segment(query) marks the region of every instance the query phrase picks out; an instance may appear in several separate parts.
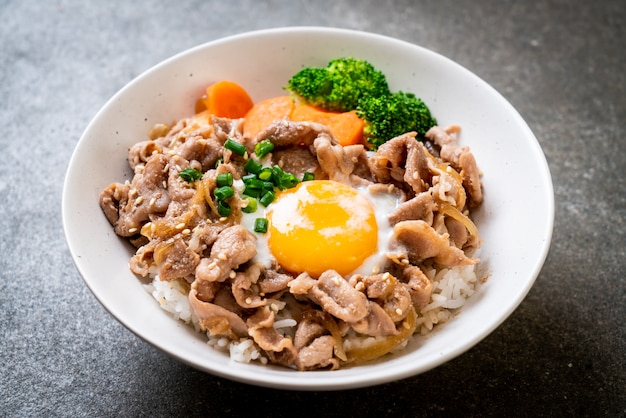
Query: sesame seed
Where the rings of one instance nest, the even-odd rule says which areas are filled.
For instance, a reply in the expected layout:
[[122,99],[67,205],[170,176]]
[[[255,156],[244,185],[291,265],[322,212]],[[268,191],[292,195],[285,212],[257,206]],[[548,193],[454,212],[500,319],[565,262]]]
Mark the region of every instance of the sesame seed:
[[227,256],[223,253],[220,253],[217,258],[223,261],[227,260]]
[[184,229],[186,225],[184,225],[186,224],[182,222],[178,224],[175,227],[175,229],[180,230]]
[[417,180],[419,177],[419,173],[416,171],[415,170],[412,174],[412,178],[415,180]]
[[165,189],[167,189],[167,182],[164,180],[162,183],[162,187]]
[[374,274],[374,275],[379,273],[380,271],[380,267],[377,265],[375,265],[372,270],[372,274]]
[[408,330],[409,328],[410,330],[410,324],[406,321],[405,320],[402,324],[403,327]]
[[127,231],[132,234],[136,233],[138,229],[136,228],[131,228]]
[[278,311],[279,310],[278,306],[274,303],[270,304],[270,309],[274,311]]
[[229,218],[225,217],[222,217],[218,219],[220,220],[218,221],[223,222],[225,221]]
[[391,276],[389,272],[385,272],[382,277],[383,279],[384,280],[388,280]]
[[208,269],[212,269],[216,267],[217,265],[218,264],[214,261],[210,263],[207,267]]
[[365,286],[363,282],[359,282],[355,285],[355,289],[359,291],[360,291],[364,290]]
[[231,270],[229,274],[229,278],[234,279],[236,276],[236,272],[233,270]]
[[183,235],[187,235],[191,234],[191,230],[188,228],[187,228],[183,230],[182,233]]
[[142,204],[144,200],[144,197],[143,196],[139,196],[139,198],[138,196],[134,203],[138,206]]
[[252,300],[250,297],[248,297],[245,299],[245,303],[247,304],[251,304]]
[[156,198],[154,197],[153,196],[150,200],[149,205],[150,207],[154,206],[156,202]]
[[400,308],[396,308],[395,313],[398,315],[402,315],[403,312],[402,311]]

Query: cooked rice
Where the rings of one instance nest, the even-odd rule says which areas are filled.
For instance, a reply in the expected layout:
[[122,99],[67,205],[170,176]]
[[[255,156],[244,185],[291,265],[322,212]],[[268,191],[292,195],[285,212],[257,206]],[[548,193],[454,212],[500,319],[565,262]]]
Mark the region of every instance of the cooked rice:
[[[450,268],[444,268],[437,272],[433,269],[425,272],[433,279],[431,302],[418,313],[416,334],[426,335],[437,325],[443,324],[455,316],[466,301],[475,291],[478,284],[478,279],[475,270],[475,265],[469,265]],[[162,308],[171,314],[176,319],[194,326],[196,330],[200,331],[198,320],[190,306],[187,295],[189,290],[188,284],[179,280],[167,281],[161,281],[157,275],[150,284],[145,285],[145,289],[157,300]],[[267,364],[268,360],[253,340],[249,338],[243,338],[238,341],[234,341],[222,336],[212,336],[207,332],[208,339],[207,344],[213,348],[224,352],[228,352],[231,359],[236,362],[245,363],[256,361]],[[284,301],[272,300],[270,304],[276,313],[274,326],[281,334],[293,336],[295,332],[296,322],[291,316],[288,306]],[[372,344],[380,337],[358,336],[353,334],[344,338],[344,349]],[[405,347],[406,342],[393,350],[398,351]]]

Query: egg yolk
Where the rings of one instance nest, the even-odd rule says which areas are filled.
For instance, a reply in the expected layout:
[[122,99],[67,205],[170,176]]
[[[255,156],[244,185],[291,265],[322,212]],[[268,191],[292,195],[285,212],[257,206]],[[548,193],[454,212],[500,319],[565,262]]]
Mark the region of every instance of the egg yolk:
[[368,200],[351,187],[330,180],[314,180],[301,183],[294,188],[280,192],[266,215],[269,221],[268,238],[268,247],[279,263],[286,269],[294,273],[306,272],[313,277],[317,277],[326,270],[332,269],[343,275],[350,273],[362,264],[364,260],[377,250],[378,231],[374,208]]

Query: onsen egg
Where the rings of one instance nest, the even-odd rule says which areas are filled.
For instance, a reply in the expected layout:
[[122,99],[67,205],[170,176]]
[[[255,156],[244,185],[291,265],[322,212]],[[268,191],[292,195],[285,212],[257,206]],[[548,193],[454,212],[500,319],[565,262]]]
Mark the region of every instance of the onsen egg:
[[266,215],[269,221],[268,240],[268,248],[280,265],[289,271],[296,273],[306,272],[316,278],[326,270],[332,269],[343,275],[352,272],[377,251],[379,230],[375,210],[370,201],[355,189],[343,184],[328,180],[314,180],[301,183],[294,188],[280,192]]

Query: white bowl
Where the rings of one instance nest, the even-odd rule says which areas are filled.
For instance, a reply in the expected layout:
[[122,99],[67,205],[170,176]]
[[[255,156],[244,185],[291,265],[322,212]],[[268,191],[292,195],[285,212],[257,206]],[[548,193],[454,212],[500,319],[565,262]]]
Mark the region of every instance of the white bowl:
[[[152,68],[128,84],[107,103],[88,126],[74,151],[65,179],[63,199],[63,220],[67,242],[78,270],[95,296],[114,317],[141,338],[172,356],[194,367],[225,378],[256,385],[295,390],[332,390],[376,385],[425,372],[463,353],[487,336],[511,314],[527,294],[542,267],[550,245],[554,218],[553,190],[548,166],[536,138],[515,109],[495,90],[471,72],[441,55],[415,45],[375,34],[328,28],[293,27],[247,33],[207,43],[179,54]],[[169,316],[142,287],[140,281],[129,271],[128,264],[133,249],[116,235],[100,209],[98,199],[100,191],[112,182],[132,178],[126,159],[129,146],[143,139],[154,123],[167,122],[193,114],[195,100],[209,83],[221,79],[230,79],[244,85],[255,101],[283,94],[286,81],[303,66],[323,66],[332,58],[351,56],[367,60],[386,73],[392,90],[412,91],[427,103],[440,125],[457,124],[462,126],[460,144],[470,146],[483,172],[485,202],[475,217],[483,240],[481,266],[489,271],[489,278],[468,301],[459,315],[424,338],[416,337],[404,351],[373,363],[332,371],[300,372],[285,368],[231,362],[226,355],[208,347],[204,336]]]

